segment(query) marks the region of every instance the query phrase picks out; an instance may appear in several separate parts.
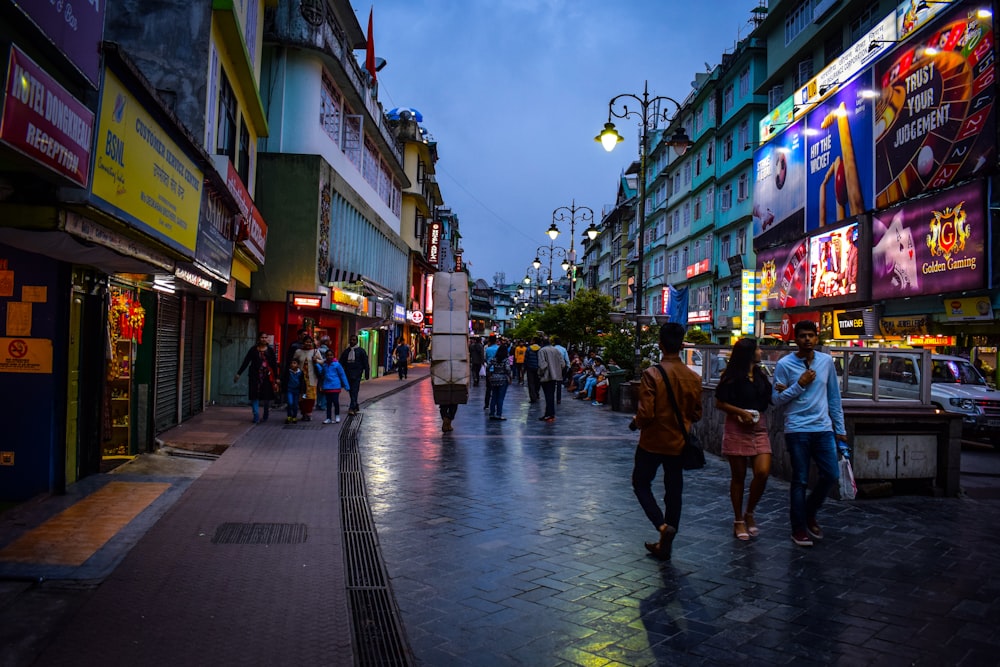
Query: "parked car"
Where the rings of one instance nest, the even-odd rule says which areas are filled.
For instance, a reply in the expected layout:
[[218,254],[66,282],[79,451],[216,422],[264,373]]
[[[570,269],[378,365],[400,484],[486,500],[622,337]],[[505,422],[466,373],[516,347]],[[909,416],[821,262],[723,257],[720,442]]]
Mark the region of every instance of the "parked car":
[[[943,355],[931,355],[930,391],[932,404],[945,412],[960,414],[963,419],[963,438],[986,438],[1000,448],[1000,392],[991,388],[983,377],[968,360],[960,357]],[[921,380],[921,352],[894,351],[877,354],[873,351],[851,352],[848,366],[847,397],[862,398],[872,396],[872,377],[877,372],[880,400],[919,400]]]

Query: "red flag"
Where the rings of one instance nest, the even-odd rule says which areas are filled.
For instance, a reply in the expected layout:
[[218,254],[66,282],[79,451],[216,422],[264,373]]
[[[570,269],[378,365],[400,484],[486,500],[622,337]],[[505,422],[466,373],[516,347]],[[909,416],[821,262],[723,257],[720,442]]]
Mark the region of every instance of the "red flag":
[[373,7],[371,7],[368,23],[365,67],[372,79],[373,83],[377,82],[374,45],[373,30]]

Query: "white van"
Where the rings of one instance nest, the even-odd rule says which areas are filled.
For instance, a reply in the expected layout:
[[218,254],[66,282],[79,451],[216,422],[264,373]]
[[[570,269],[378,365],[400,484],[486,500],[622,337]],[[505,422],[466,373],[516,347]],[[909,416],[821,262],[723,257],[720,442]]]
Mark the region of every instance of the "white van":
[[[963,437],[987,437],[995,446],[1000,447],[1000,392],[989,387],[986,381],[968,360],[960,357],[941,355],[931,355],[931,368],[930,391],[932,404],[943,411],[963,415]],[[877,355],[871,350],[849,352],[847,391],[844,398],[872,398],[872,375],[877,373],[879,394],[879,400],[919,400],[921,381],[921,352],[899,350],[883,351]]]

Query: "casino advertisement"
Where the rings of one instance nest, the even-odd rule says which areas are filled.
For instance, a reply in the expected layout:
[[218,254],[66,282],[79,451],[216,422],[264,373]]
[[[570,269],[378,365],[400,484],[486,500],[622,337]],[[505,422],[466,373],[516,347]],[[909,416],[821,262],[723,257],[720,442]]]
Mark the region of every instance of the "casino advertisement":
[[988,224],[983,205],[985,195],[983,181],[978,181],[890,210],[873,214],[872,235],[872,296],[874,300],[937,294],[983,288],[987,269],[985,254]]
[[868,71],[814,107],[806,119],[807,174],[806,219],[807,229],[812,230],[836,223],[859,215],[873,207],[873,146],[872,123],[874,108],[872,97],[872,74]]
[[757,252],[757,270],[759,277],[759,287],[758,302],[761,310],[782,309],[808,305],[808,241],[803,239],[793,243],[767,249]]
[[867,274],[867,257],[859,257],[859,247],[866,245],[861,242],[861,225],[858,221],[838,228],[825,230],[809,238],[809,305],[822,305],[866,299],[868,293]]
[[768,143],[757,149],[754,155],[753,214],[755,247],[765,247],[800,236],[804,230],[804,210],[806,170],[805,156],[804,123],[800,121],[788,127]]
[[875,115],[875,208],[884,208],[895,202],[916,196],[929,189],[940,188],[979,173],[995,161],[994,62],[992,18],[967,5],[945,13],[930,23],[907,43],[907,47],[875,63],[875,83],[882,88]]

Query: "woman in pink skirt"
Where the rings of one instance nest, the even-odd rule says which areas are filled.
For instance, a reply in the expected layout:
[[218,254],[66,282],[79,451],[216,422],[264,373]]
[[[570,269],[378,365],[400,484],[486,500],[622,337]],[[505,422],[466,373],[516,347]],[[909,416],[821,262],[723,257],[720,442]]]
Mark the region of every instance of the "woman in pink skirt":
[[[755,339],[744,338],[735,343],[729,361],[716,390],[716,407],[726,413],[721,452],[728,458],[731,470],[730,494],[735,517],[733,530],[735,538],[746,541],[760,533],[754,518],[754,511],[765,489],[771,466],[771,448],[764,414],[771,401],[771,384],[759,364],[762,355]],[[753,473],[745,511],[743,507],[744,485],[749,460]]]

